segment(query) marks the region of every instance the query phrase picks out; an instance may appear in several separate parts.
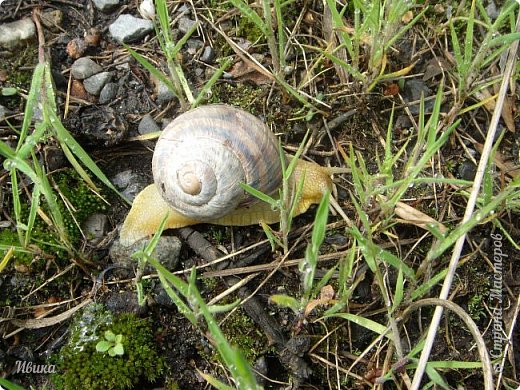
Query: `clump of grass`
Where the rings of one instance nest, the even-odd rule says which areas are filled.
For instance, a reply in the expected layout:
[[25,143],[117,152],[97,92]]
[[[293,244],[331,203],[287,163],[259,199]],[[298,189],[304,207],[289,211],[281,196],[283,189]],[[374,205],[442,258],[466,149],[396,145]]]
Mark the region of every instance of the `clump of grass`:
[[165,84],[172,93],[176,96],[180,103],[182,111],[185,111],[190,108],[195,108],[203,101],[208,99],[212,87],[232,62],[227,59],[222,61],[221,65],[207,82],[202,87],[196,97],[194,97],[188,80],[185,75],[179,57],[180,50],[199,26],[199,22],[194,23],[181,39],[176,42],[174,40],[172,31],[170,27],[170,20],[166,0],[156,0],[157,14],[157,21],[155,24],[156,36],[162,51],[166,59],[167,66],[170,78],[168,78],[147,59],[136,51],[127,46],[126,47],[132,56],[146,69],[159,80]]
[[[81,230],[82,223],[92,214],[106,210],[106,203],[83,182],[76,171],[70,169],[52,174],[53,189],[60,194],[56,201],[56,206],[63,217],[63,223],[68,240],[73,247],[77,247],[83,237]],[[36,215],[30,231],[30,242],[38,245],[37,250],[32,246],[21,247],[18,234],[14,231],[9,229],[3,229],[0,233],[0,251],[6,252],[13,247],[13,254],[17,264],[33,264],[37,269],[45,264],[45,256],[38,256],[43,254],[53,256],[58,265],[67,260],[69,251],[63,244],[59,236],[46,221],[45,216],[50,214],[47,203],[40,206],[39,215]],[[31,207],[25,202],[21,202],[20,220],[28,220]],[[34,262],[35,259],[41,260]]]
[[[187,282],[173,274],[158,262],[153,256],[154,249],[162,233],[166,219],[166,217],[154,236],[143,250],[135,253],[134,257],[138,259],[140,269],[144,269],[147,263],[155,268],[163,287],[176,306],[180,313],[186,317],[195,328],[202,329],[199,319],[203,319],[208,332],[211,336],[210,341],[216,349],[229,371],[236,387],[255,390],[261,388],[257,383],[249,364],[241,351],[230,345],[216,321],[213,314],[227,311],[235,307],[237,303],[225,305],[207,305],[197,289],[195,269],[193,269]],[[198,372],[208,383],[219,389],[230,389],[230,387],[212,376],[202,372]],[[138,287],[141,281],[137,281],[138,285],[137,290],[142,292],[142,287]],[[138,300],[142,302],[142,296]]]
[[[404,15],[416,6],[415,1],[401,0],[393,0],[365,2],[356,0],[352,3],[342,4],[334,0],[326,0],[326,13],[331,17],[324,20],[331,25],[325,27],[331,30],[329,47],[321,53],[335,63],[340,71],[338,72],[343,83],[348,81],[343,69],[352,77],[363,85],[365,92],[369,92],[381,81],[400,77],[410,71],[413,65],[409,66],[398,71],[385,73],[388,60],[387,56],[392,45],[417,23],[426,11],[426,7],[407,23],[403,27],[402,20]],[[345,18],[348,11],[353,9],[351,17],[353,26],[347,24]],[[360,60],[364,55],[367,59],[363,65]]]
[[[54,90],[49,63],[44,61],[36,66],[26,104],[23,123],[18,134],[18,145],[13,149],[4,142],[0,140],[0,154],[5,158],[4,167],[10,173],[13,204],[13,210],[20,247],[27,248],[33,240],[33,232],[38,213],[56,233],[62,246],[70,253],[74,253],[74,246],[68,233],[66,218],[60,206],[44,166],[40,164],[37,154],[38,147],[54,138],[58,143],[69,161],[79,176],[96,194],[99,190],[85,169],[85,167],[106,186],[119,194],[119,193],[91,158],[65,128],[58,117]],[[24,208],[20,187],[20,178],[26,178],[31,182],[30,193],[30,206],[28,214],[23,212]],[[45,208],[41,208],[41,200],[42,196],[45,202]]]

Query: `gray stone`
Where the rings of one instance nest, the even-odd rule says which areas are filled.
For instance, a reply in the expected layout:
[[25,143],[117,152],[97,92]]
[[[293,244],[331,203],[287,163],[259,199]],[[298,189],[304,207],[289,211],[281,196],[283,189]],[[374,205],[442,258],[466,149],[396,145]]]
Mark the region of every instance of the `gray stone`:
[[82,80],[90,77],[98,73],[102,72],[103,68],[88,57],[83,57],[78,59],[72,64],[71,71],[73,77],[78,80]]
[[139,40],[149,33],[153,31],[153,25],[152,21],[135,17],[128,14],[121,14],[109,27],[110,33],[115,40],[121,43],[125,43],[134,42]]
[[200,49],[205,46],[204,45],[203,41],[202,41],[198,39],[191,38],[187,40],[186,45],[188,49],[192,49],[196,51],[196,50]]
[[109,295],[105,302],[105,307],[110,311],[115,314],[128,313],[132,313],[138,315],[138,316],[143,315],[147,312],[147,305],[140,306],[137,299],[137,294],[133,291],[121,291],[123,292],[115,291],[109,293]]
[[108,230],[108,217],[104,214],[98,213],[94,213],[85,220],[82,225],[82,229],[87,239],[92,245],[96,245],[101,242],[105,235]]
[[186,34],[192,27],[192,26],[197,22],[185,16],[184,16],[180,18],[178,22],[178,28],[181,33]]
[[[180,251],[182,245],[180,240],[174,236],[161,236],[152,255],[158,262],[171,271],[175,269],[177,265]],[[124,268],[133,270],[137,265],[137,260],[131,257],[133,253],[142,249],[149,243],[149,239],[142,239],[129,246],[122,245],[119,239],[116,239],[110,249],[109,254],[114,264],[116,264]],[[144,273],[149,274],[155,272],[155,270],[152,266],[148,265],[145,268]]]
[[201,61],[209,64],[213,63],[213,61],[215,57],[215,52],[211,46],[206,46],[200,58]]
[[138,132],[142,135],[160,131],[159,127],[150,114],[146,114],[141,120],[139,123],[138,128]]
[[[418,102],[422,96],[425,98],[429,97],[432,93],[431,89],[428,87],[424,81],[420,80],[411,79],[411,80],[406,81],[403,92],[402,96],[406,103],[413,102],[417,102],[409,106],[410,112],[416,116],[419,112],[420,106]],[[434,100],[426,100],[424,106],[426,114],[432,111],[435,102]]]
[[36,31],[35,26],[33,22],[30,18],[25,18],[20,20],[9,23],[0,24],[0,48],[12,49],[14,48],[24,41],[29,39],[35,36]]
[[468,160],[464,160],[458,167],[458,174],[460,178],[464,180],[473,181],[475,177],[477,170],[477,166],[472,162]]
[[85,90],[89,93],[93,95],[99,95],[103,87],[111,80],[112,76],[112,72],[101,72],[90,77],[84,80],[83,85],[84,83]]
[[133,201],[138,193],[143,190],[148,183],[145,177],[141,175],[135,173],[131,170],[127,170],[119,173],[111,178],[112,183],[117,187],[128,200]]
[[109,12],[119,6],[120,1],[118,0],[93,0],[94,4],[100,11],[105,12]]
[[111,179],[112,184],[114,184],[117,188],[122,189],[126,188],[134,178],[136,175],[131,171],[133,170],[126,170],[121,172],[120,172],[113,177]]
[[10,111],[5,107],[1,105],[0,106],[0,122],[8,115],[10,114]]
[[158,105],[162,105],[167,103],[173,100],[175,97],[174,93],[168,88],[168,86],[158,79],[156,82],[156,102]]
[[118,89],[118,85],[116,83],[110,82],[105,85],[102,89],[99,96],[99,103],[101,104],[105,104],[110,102],[113,101],[117,94]]

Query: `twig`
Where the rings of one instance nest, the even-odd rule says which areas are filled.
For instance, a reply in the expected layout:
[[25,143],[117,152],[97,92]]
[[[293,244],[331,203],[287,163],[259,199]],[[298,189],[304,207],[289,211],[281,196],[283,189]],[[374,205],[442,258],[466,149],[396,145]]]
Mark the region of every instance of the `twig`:
[[[478,195],[489,158],[503,106],[511,75],[514,68],[515,59],[518,47],[518,39],[511,44],[509,49],[508,58],[495,108],[490,122],[489,129],[479,163],[472,189],[461,225],[467,222],[472,216]],[[437,306],[434,313],[428,332],[424,347],[412,382],[411,390],[418,390],[430,355],[443,312],[443,306]],[[452,256],[449,265],[448,272],[444,281],[439,297],[442,301],[447,299],[452,284],[466,236],[464,233],[455,244]],[[485,389],[493,389],[493,378],[487,378],[485,385]],[[520,31],[520,12],[516,24],[516,32]]]

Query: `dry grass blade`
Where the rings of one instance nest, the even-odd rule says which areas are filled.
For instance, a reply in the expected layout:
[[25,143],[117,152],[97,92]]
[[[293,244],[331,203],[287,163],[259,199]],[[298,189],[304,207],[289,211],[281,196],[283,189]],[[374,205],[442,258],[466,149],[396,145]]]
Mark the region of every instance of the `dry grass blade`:
[[470,316],[458,305],[451,301],[433,298],[428,298],[410,304],[403,312],[402,317],[405,318],[413,311],[420,307],[436,305],[437,308],[442,307],[451,311],[457,315],[465,324],[476,342],[482,365],[484,378],[484,385],[487,390],[493,388],[493,371],[491,361],[486,346],[485,342],[477,326]]
[[[472,216],[483,179],[485,171],[493,145],[506,94],[514,67],[519,42],[515,41],[509,49],[508,59],[496,104],[490,124],[489,129],[477,170],[471,193],[467,203],[466,210],[461,225],[467,222]],[[413,380],[411,390],[418,390],[430,355],[441,318],[443,309],[440,305],[436,307],[428,332],[424,347]],[[448,297],[466,237],[464,233],[456,242],[449,265],[449,270],[444,281],[439,298],[444,300]],[[519,12],[516,23],[516,31],[520,31],[520,14]],[[486,388],[493,388],[493,384],[491,380],[491,386],[487,383]]]

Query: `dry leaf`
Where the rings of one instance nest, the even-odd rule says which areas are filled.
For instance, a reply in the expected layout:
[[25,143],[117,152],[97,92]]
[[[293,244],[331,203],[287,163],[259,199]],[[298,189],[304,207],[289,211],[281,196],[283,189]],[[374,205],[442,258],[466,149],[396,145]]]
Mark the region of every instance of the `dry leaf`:
[[425,71],[423,76],[423,80],[426,81],[436,76],[441,74],[445,71],[450,70],[451,66],[445,58],[441,57],[436,57],[438,58],[433,58],[427,63]]
[[333,287],[331,285],[327,285],[321,288],[320,294],[320,298],[309,301],[305,308],[304,313],[304,318],[308,316],[316,306],[321,305],[326,305],[332,302],[335,294]]
[[401,21],[405,24],[407,24],[412,21],[414,16],[412,11],[407,11],[402,17]]
[[[513,179],[520,176],[520,166],[510,161],[500,152],[496,151],[493,162],[497,167],[507,175]],[[483,144],[477,143],[476,142],[475,147],[481,154],[483,149]]]
[[441,223],[437,221],[431,217],[409,205],[405,203],[401,202],[397,202],[394,212],[398,216],[403,219],[400,222],[412,224],[421,228],[427,230],[428,225],[434,225],[442,234],[446,233],[448,229]]
[[257,69],[244,61],[237,61],[228,72],[232,75],[235,80],[243,82],[248,81],[252,82],[257,85],[271,84],[271,79],[265,75],[257,71]]
[[[507,128],[512,132],[516,132],[515,124],[513,112],[513,96],[506,96],[504,102],[501,114],[503,120]],[[489,89],[483,89],[476,92],[475,95],[479,100],[484,101],[484,106],[488,112],[493,113],[495,109],[496,103],[496,94],[494,98]]]

